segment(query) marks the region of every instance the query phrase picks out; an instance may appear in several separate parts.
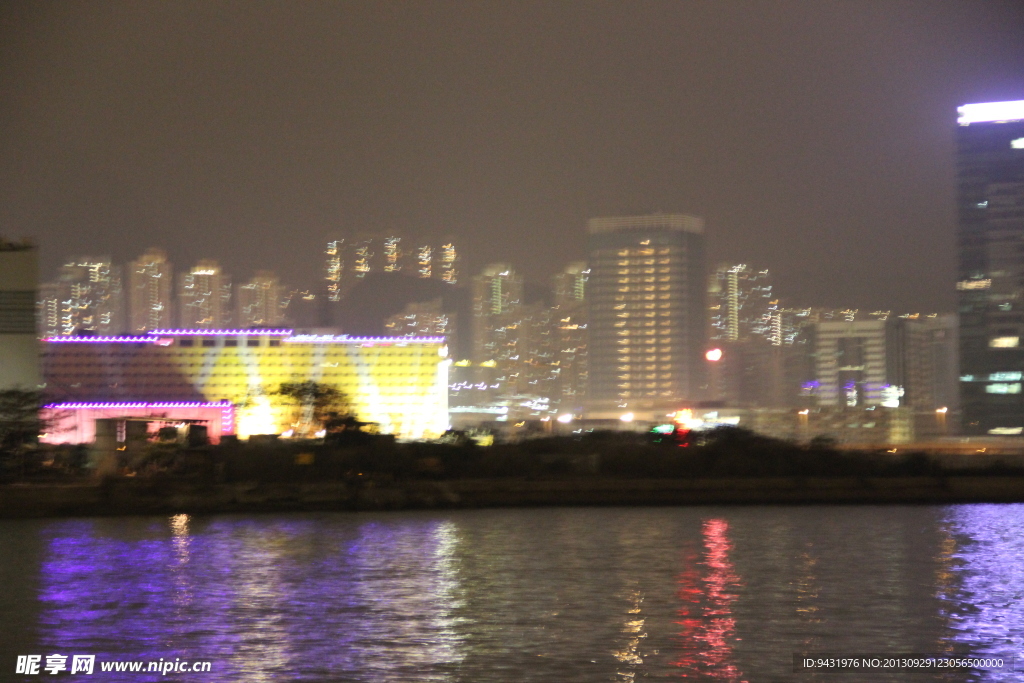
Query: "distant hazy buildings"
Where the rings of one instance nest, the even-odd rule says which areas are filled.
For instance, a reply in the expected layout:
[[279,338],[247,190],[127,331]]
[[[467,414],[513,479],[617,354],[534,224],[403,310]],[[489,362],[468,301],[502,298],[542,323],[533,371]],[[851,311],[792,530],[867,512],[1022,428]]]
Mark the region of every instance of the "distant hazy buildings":
[[230,326],[232,317],[231,313],[232,293],[230,276],[224,273],[215,260],[202,260],[188,271],[179,275],[178,296],[179,325],[183,328],[197,328],[216,329]]
[[450,337],[455,334],[453,316],[444,311],[442,298],[438,298],[425,302],[410,302],[402,312],[388,318],[385,322],[385,333],[389,336],[441,336]]
[[1024,343],[1024,209],[1024,100],[1020,101],[970,104],[959,107],[957,139],[959,277],[957,284],[960,318],[960,362],[963,427],[967,434],[1024,434]]
[[173,327],[172,309],[173,281],[173,268],[164,251],[160,249],[152,248],[129,264],[129,329],[133,332],[142,332],[155,329],[164,329]]
[[272,327],[282,324],[284,319],[282,302],[284,291],[276,275],[270,271],[257,271],[252,279],[238,287],[236,294],[237,304],[236,324],[243,329],[258,327]]
[[36,290],[38,279],[38,255],[35,246],[22,242],[10,242],[0,237],[0,390],[13,388],[36,389],[40,383],[39,358],[39,347],[36,335],[35,311],[36,307]]
[[371,273],[400,273],[413,277],[438,279],[453,285],[459,283],[459,268],[460,256],[453,241],[446,239],[435,242],[423,240],[418,241],[392,234],[380,235],[362,235],[351,238],[339,238],[328,241],[325,251],[325,260],[323,280],[326,300],[330,302],[339,302],[351,287]]
[[698,400],[702,391],[706,327],[706,270],[704,258],[703,220],[693,216],[674,214],[596,218],[589,221],[589,281],[590,317],[588,413],[598,417],[644,413],[652,416],[678,407],[680,402]]
[[125,329],[125,302],[120,268],[113,265],[108,257],[79,256],[71,259],[59,268],[56,280],[40,286],[37,308],[40,335],[44,337],[80,334],[109,335],[118,334]]

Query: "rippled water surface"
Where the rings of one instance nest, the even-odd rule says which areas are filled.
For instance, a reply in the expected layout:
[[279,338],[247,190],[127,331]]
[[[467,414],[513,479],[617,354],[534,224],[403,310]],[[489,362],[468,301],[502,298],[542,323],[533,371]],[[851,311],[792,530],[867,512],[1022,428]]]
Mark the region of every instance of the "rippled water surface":
[[[675,678],[735,681],[1024,680],[1024,673],[816,674],[793,672],[795,652],[1024,654],[1024,505],[967,505],[942,507],[565,508],[414,513],[354,513],[247,516],[119,518],[0,522],[0,680],[413,681],[626,681]],[[14,675],[17,654],[95,654],[99,661],[209,660],[212,673],[158,675],[137,673],[21,677]]]

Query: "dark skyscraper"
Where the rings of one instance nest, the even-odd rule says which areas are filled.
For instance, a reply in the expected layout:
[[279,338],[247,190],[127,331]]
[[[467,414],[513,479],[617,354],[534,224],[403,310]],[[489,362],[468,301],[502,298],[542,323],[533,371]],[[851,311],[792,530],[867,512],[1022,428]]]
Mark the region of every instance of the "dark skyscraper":
[[961,339],[960,365],[963,426],[967,434],[1021,434],[1024,430],[1024,395],[1021,382],[1024,375],[1024,245],[1024,101],[964,105],[959,108],[957,139],[959,275],[957,285],[959,303]]
[[666,411],[677,409],[682,402],[695,400],[701,392],[705,329],[705,300],[706,278],[702,219],[688,215],[659,215],[594,218],[589,221],[590,297],[590,383],[588,393],[588,415],[594,417],[627,416],[632,413],[639,419],[663,418]]

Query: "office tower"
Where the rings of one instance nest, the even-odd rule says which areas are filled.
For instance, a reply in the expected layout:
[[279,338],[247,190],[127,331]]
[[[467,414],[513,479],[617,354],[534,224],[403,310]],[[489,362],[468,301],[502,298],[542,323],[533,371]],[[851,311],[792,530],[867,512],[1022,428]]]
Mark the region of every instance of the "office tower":
[[173,327],[172,316],[173,266],[167,260],[166,254],[162,249],[150,248],[147,252],[129,264],[129,327],[132,332],[143,332],[149,330]]
[[711,340],[732,342],[757,336],[771,338],[773,329],[772,313],[777,307],[777,302],[773,299],[772,288],[767,270],[755,270],[744,264],[720,264],[709,277],[708,295],[711,326]]
[[39,346],[36,334],[35,308],[38,277],[38,253],[36,247],[27,242],[11,242],[0,237],[0,390],[19,388],[29,390],[35,390],[40,385]]
[[1024,394],[1021,390],[1024,369],[1024,231],[1024,100],[1019,101],[970,104],[960,107],[956,137],[957,154],[959,274],[957,284],[960,319],[960,352],[961,396],[964,432],[968,434],[1024,434]]
[[588,414],[597,418],[629,415],[653,419],[700,397],[703,379],[703,358],[706,337],[705,308],[706,272],[704,261],[703,219],[677,214],[596,218],[589,220],[589,280],[590,320]]
[[40,333],[43,337],[79,334],[91,334],[103,336],[115,335],[125,331],[124,306],[124,295],[120,268],[112,265],[109,257],[80,256],[74,258],[59,268],[56,280],[41,287],[37,304]]
[[283,290],[276,275],[270,271],[257,271],[254,277],[248,282],[239,286],[236,291],[237,309],[236,325],[243,329],[259,327],[272,327],[282,324],[283,320],[282,301]]
[[231,277],[224,273],[215,260],[202,260],[187,272],[179,274],[178,297],[179,325],[183,328],[198,328],[213,329],[229,327],[231,323]]

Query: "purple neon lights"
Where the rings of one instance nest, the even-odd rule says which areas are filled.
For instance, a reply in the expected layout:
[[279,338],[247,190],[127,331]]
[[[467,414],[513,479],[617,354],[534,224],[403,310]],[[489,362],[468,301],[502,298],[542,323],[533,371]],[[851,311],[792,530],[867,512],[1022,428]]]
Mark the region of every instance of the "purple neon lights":
[[90,337],[61,336],[44,338],[43,341],[49,343],[147,343],[167,346],[167,336],[207,336],[262,335],[283,337],[282,341],[286,343],[341,344],[383,343],[390,344],[418,344],[445,343],[445,336],[425,337],[351,337],[347,335],[317,335],[305,334],[293,335],[294,330],[281,329],[275,330],[247,330],[167,329],[148,332],[146,336]]
[[406,343],[444,343],[445,337],[441,336],[437,337],[351,337],[347,335],[295,335],[295,336],[283,339],[285,343]]
[[76,402],[47,404],[43,408],[52,409],[96,409],[119,408],[127,409],[144,408],[234,408],[233,404],[227,400],[219,402]]
[[290,329],[158,329],[147,332],[151,335],[178,336],[217,336],[250,335],[258,336],[262,335],[273,336],[289,336],[293,334],[294,330]]
[[159,338],[147,336],[132,336],[98,337],[58,336],[60,337],[48,337],[43,339],[44,342],[51,343],[155,343]]

